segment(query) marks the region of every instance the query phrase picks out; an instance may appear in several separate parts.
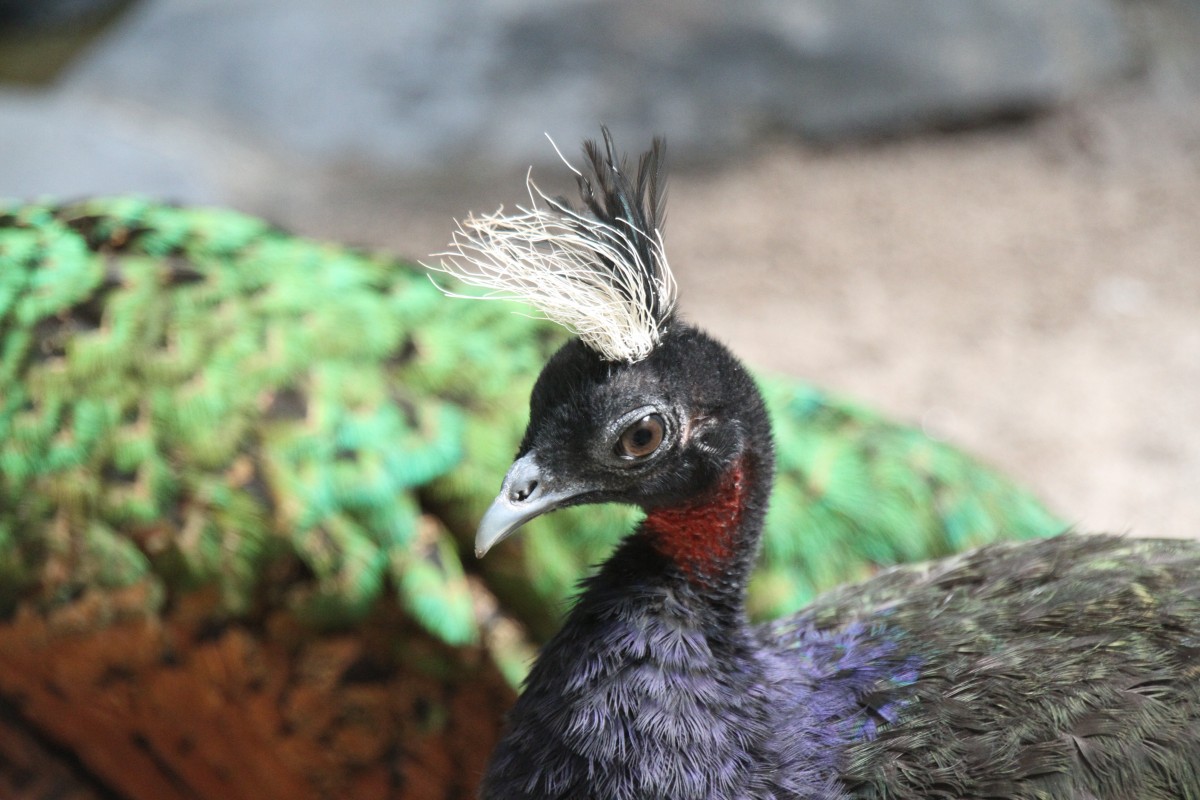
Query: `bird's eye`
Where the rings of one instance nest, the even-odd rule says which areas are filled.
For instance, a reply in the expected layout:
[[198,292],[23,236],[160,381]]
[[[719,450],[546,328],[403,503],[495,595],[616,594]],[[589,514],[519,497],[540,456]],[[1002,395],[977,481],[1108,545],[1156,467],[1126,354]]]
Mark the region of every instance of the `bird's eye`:
[[624,430],[619,437],[616,449],[617,455],[627,459],[639,459],[650,455],[656,451],[662,443],[665,433],[665,423],[660,414],[649,414],[636,421]]

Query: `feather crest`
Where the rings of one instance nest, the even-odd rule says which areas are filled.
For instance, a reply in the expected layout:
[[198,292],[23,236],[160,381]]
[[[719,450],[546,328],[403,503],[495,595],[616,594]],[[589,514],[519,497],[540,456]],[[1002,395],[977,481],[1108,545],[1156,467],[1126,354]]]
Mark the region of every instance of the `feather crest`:
[[530,205],[507,215],[502,208],[492,215],[470,216],[458,223],[448,251],[434,255],[443,261],[429,268],[449,274],[465,283],[490,290],[483,299],[513,299],[533,305],[549,319],[567,328],[606,360],[633,362],[644,358],[654,349],[673,314],[678,291],[664,252],[662,236],[663,200],[660,177],[664,143],[656,138],[650,151],[641,157],[633,180],[627,175],[625,161],[616,157],[610,133],[604,128],[604,150],[589,140],[583,145],[590,167],[587,173],[576,172],[585,208],[576,210],[563,199],[547,197],[527,176]]

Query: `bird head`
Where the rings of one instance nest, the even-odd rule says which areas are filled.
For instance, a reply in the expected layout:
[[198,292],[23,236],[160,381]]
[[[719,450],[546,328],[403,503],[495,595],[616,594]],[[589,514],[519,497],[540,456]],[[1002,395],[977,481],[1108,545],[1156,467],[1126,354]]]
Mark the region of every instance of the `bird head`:
[[756,455],[761,456],[767,417],[752,379],[723,345],[695,328],[676,321],[647,358],[631,363],[606,362],[577,338],[564,345],[546,365],[532,390],[528,428],[499,494],[480,523],[475,548],[479,556],[533,518],[557,508],[590,503],[614,502],[636,505],[648,511],[685,504],[715,487],[723,474],[755,442]]
[[629,503],[648,510],[686,503],[710,489],[746,447],[753,431],[770,452],[769,427],[756,387],[738,360],[719,342],[676,318],[676,287],[663,251],[661,225],[663,210],[660,174],[664,144],[657,139],[632,173],[616,154],[606,129],[603,148],[586,141],[587,171],[576,171],[584,205],[577,210],[561,199],[546,198],[530,180],[531,208],[464,220],[439,270],[491,291],[487,296],[524,300],[576,334],[546,364],[531,393],[529,426],[499,494],[481,521],[475,547],[478,556],[534,518],[556,508],[599,502]]

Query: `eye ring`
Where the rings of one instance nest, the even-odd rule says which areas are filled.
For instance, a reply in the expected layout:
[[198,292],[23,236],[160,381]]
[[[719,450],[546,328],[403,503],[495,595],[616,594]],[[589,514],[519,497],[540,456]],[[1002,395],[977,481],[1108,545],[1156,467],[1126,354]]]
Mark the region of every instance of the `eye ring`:
[[666,424],[662,416],[656,413],[650,413],[641,417],[625,428],[618,438],[615,449],[616,455],[627,460],[640,460],[648,457],[660,448],[665,438]]

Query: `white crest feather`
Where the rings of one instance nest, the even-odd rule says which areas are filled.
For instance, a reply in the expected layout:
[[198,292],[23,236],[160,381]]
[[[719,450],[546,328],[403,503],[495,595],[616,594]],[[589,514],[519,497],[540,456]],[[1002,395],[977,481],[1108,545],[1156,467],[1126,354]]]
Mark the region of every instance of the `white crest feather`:
[[527,177],[531,206],[507,215],[502,208],[492,215],[470,216],[458,223],[448,251],[434,254],[442,263],[428,268],[451,275],[466,284],[492,290],[481,299],[512,299],[533,305],[549,319],[578,335],[583,343],[607,360],[633,362],[646,357],[657,344],[676,303],[677,288],[666,259],[660,230],[639,231],[624,217],[609,223],[586,211],[576,211],[559,200],[549,198]]

